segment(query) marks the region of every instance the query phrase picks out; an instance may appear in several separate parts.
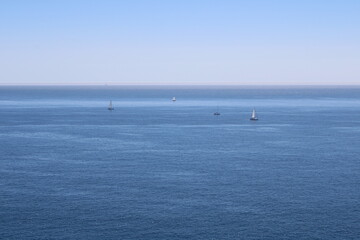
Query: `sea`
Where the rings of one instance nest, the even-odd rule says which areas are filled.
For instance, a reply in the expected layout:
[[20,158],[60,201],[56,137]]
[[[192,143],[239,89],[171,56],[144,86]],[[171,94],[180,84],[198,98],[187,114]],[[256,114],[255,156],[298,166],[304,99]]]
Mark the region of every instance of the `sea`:
[[[293,87],[285,86],[103,86],[0,86],[0,239],[122,239],[126,240],[159,239],[220,239],[360,239],[360,87],[352,86]],[[253,109],[257,110],[258,121],[249,121]],[[107,110],[111,99],[115,110]],[[213,116],[217,110],[221,116]]]

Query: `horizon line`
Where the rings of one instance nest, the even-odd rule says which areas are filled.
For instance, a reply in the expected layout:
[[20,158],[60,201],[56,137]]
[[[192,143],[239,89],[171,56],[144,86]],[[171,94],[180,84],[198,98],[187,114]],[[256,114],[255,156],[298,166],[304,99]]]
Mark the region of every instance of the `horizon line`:
[[75,83],[74,84],[68,83],[64,84],[60,83],[46,84],[41,83],[29,84],[4,84],[0,83],[0,86],[254,86],[259,87],[263,86],[265,87],[270,86],[268,87],[275,86],[286,86],[290,87],[292,86],[296,87],[301,86],[315,86],[313,87],[322,86],[359,86],[360,88],[360,83],[354,84],[300,84],[125,84],[93,83],[85,83],[87,84]]

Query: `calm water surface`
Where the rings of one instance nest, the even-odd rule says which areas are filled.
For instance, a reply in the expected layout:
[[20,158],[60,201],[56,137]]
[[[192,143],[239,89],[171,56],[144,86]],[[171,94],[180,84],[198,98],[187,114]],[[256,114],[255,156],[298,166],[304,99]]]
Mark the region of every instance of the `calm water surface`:
[[[360,239],[360,88],[280,88],[151,87],[0,87],[0,239]],[[255,122],[248,121],[254,106],[261,120]],[[116,110],[111,112],[106,109],[111,98]],[[213,116],[218,107],[222,116]],[[174,96],[178,99],[174,104],[170,99]]]

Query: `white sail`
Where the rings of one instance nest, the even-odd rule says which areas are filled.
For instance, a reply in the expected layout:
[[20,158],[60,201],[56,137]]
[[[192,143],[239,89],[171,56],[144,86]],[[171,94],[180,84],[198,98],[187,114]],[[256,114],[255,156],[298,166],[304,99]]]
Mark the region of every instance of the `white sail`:
[[254,119],[256,118],[256,114],[255,109],[253,109],[252,116],[253,120]]
[[175,96],[174,98],[173,96],[172,101],[175,102],[176,100]]

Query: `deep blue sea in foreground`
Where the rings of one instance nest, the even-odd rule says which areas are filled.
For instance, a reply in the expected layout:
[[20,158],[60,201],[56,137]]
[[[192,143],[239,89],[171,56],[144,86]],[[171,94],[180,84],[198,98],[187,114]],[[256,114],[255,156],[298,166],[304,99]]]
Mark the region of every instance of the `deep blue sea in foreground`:
[[[46,87],[2,86],[0,90],[0,239],[216,239],[360,239],[360,87],[292,87],[149,87],[91,86]],[[249,121],[253,107],[257,110],[259,121]],[[116,111],[106,110],[111,98]],[[221,116],[212,115],[218,108]],[[174,96],[178,99],[174,104],[170,99]]]

